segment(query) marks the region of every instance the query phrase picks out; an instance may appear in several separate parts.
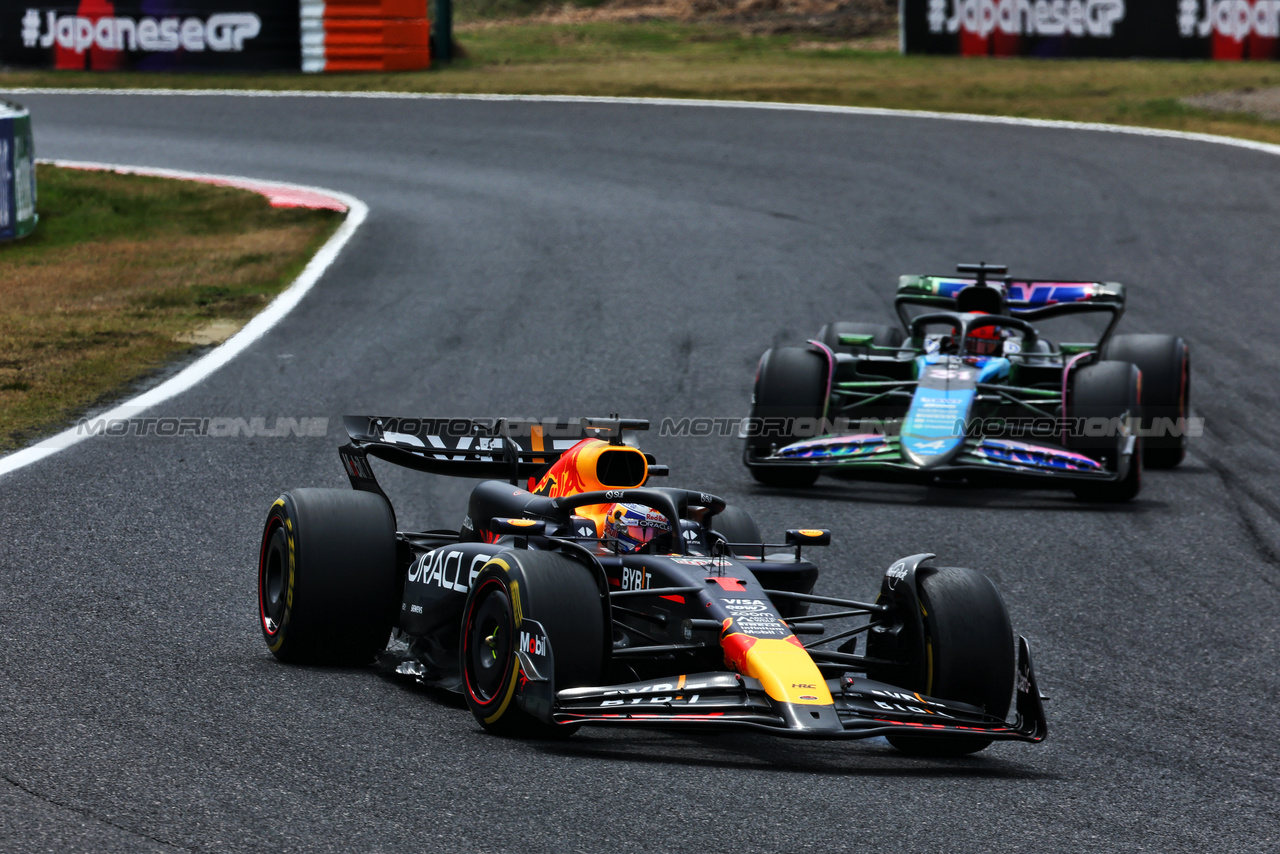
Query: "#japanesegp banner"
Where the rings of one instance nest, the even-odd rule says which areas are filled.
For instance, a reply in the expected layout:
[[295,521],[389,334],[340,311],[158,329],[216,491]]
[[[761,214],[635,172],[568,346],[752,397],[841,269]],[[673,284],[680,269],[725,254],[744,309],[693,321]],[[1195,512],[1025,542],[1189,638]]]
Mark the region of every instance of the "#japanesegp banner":
[[0,65],[73,70],[239,70],[300,69],[301,60],[299,9],[297,0],[72,0],[58,4],[0,0]]
[[1139,57],[1199,59],[1280,59],[1280,0],[902,0],[901,28],[904,52],[970,55],[1068,57]]

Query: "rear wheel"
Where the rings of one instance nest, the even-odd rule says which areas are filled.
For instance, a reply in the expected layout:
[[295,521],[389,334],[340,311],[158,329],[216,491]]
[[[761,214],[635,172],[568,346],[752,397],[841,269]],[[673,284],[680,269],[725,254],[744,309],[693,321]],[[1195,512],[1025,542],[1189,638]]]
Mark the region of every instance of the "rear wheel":
[[[737,557],[762,558],[764,539],[756,522],[749,512],[740,507],[730,506],[712,518],[711,527],[733,545],[732,553]],[[784,564],[782,568],[776,567],[764,568],[753,565],[753,572],[762,585],[768,590],[776,590],[807,594],[811,593],[818,575],[817,569],[811,565],[791,566]],[[780,616],[786,619],[807,615],[810,604],[783,596],[771,597]]]
[[817,338],[834,352],[856,355],[871,355],[884,353],[887,351],[876,351],[865,345],[842,344],[840,340],[840,335],[872,335],[871,344],[881,347],[898,347],[902,344],[904,336],[901,330],[892,325],[854,322],[834,322],[823,326]]
[[[774,348],[762,355],[754,390],[751,419],[756,428],[747,440],[749,450],[755,454],[766,455],[790,443],[815,436],[817,425],[826,411],[828,361],[816,351],[800,348]],[[747,465],[756,481],[769,486],[786,487],[805,487],[813,484],[818,476],[818,468],[806,466],[752,465]]]
[[[922,607],[926,642],[924,681],[912,688],[932,697],[966,703],[983,708],[987,714],[1002,719],[1007,715],[1014,689],[1014,660],[1011,622],[999,592],[986,576],[974,570],[951,567],[922,567],[917,574],[919,599]],[[924,737],[893,735],[887,737],[891,745],[908,754],[927,756],[960,756],[986,749],[992,739],[980,736],[944,736]]]
[[[559,725],[534,717],[518,705],[515,695],[522,678],[522,666],[516,651],[521,648],[521,632],[531,619],[541,626],[550,647],[553,668],[548,675],[555,690],[599,683],[605,667],[606,616],[602,594],[590,569],[558,553],[515,550],[503,553],[486,564],[468,593],[461,630],[460,652],[466,702],[478,722],[489,732],[507,736],[539,738],[567,737],[577,729],[576,725]],[[526,634],[537,642],[534,631]]]
[[260,624],[268,648],[281,661],[335,665],[367,664],[385,646],[395,620],[400,591],[397,581],[395,527],[389,506],[381,496],[365,492],[324,489],[299,489],[284,493],[272,506],[264,528],[258,573]]
[[1189,348],[1179,336],[1154,334],[1127,334],[1114,336],[1104,352],[1104,359],[1130,362],[1138,366],[1142,375],[1142,393],[1143,463],[1150,468],[1174,468],[1185,458],[1187,447],[1185,428],[1189,404],[1190,382]]
[[[1083,435],[1071,436],[1069,447],[1100,462],[1113,472],[1121,471],[1124,461],[1124,454],[1131,432],[1126,419],[1136,419],[1141,410],[1142,375],[1136,366],[1128,362],[1100,361],[1072,372],[1068,416],[1086,427]],[[1078,484],[1073,490],[1081,500],[1104,503],[1128,502],[1141,490],[1142,442],[1140,438],[1135,441],[1124,478],[1117,481]],[[1088,435],[1092,431],[1101,435]]]

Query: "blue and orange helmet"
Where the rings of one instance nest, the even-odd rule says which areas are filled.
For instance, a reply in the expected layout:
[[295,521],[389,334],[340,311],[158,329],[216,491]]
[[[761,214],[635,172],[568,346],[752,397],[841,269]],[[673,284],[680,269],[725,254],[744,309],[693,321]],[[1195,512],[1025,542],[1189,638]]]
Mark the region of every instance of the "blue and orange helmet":
[[645,551],[652,553],[664,553],[670,549],[670,524],[661,513],[642,505],[618,503],[608,509],[604,524],[603,539],[615,541],[617,552],[621,554]]

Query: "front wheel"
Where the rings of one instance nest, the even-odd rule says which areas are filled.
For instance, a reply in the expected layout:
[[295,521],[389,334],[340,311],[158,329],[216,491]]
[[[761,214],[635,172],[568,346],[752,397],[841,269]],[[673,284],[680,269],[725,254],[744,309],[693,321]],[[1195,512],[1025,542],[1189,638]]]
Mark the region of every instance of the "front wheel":
[[[828,363],[822,355],[809,349],[788,347],[768,350],[761,358],[752,400],[751,419],[752,431],[747,441],[748,455],[769,455],[779,448],[801,439],[814,438],[827,405]],[[747,463],[755,480],[765,485],[779,487],[806,487],[816,482],[819,472],[815,466],[754,465]]]
[[336,665],[367,664],[386,644],[395,620],[400,590],[397,582],[395,526],[387,500],[373,493],[328,489],[299,489],[284,493],[271,507],[264,527],[258,572],[259,623],[266,643],[276,659],[289,662]]
[[1187,452],[1186,421],[1189,409],[1190,387],[1190,363],[1189,348],[1182,338],[1170,335],[1150,334],[1126,334],[1113,336],[1103,355],[1107,359],[1134,363],[1140,369],[1142,376],[1142,409],[1141,418],[1144,466],[1160,469],[1173,468],[1182,462]]
[[[1002,719],[1007,715],[1014,688],[1014,658],[1011,622],[1000,594],[986,575],[970,569],[950,567],[923,567],[917,572],[918,593],[923,615],[926,642],[924,676],[919,685],[909,686],[935,698],[966,703],[982,708],[989,715]],[[960,756],[986,749],[993,739],[980,736],[935,736],[925,737],[889,735],[890,744],[908,754],[926,756]]]
[[460,650],[463,691],[470,711],[485,730],[499,735],[532,738],[555,738],[569,736],[578,726],[557,724],[529,713],[517,700],[517,691],[529,674],[523,673],[518,651],[524,651],[536,667],[541,665],[553,691],[598,683],[604,673],[607,614],[602,592],[591,569],[558,553],[510,549],[489,561],[478,575],[467,596],[461,630]]
[[1141,410],[1143,377],[1137,366],[1127,362],[1101,361],[1078,369],[1072,373],[1068,412],[1069,420],[1082,426],[1083,434],[1070,437],[1069,447],[1102,463],[1110,472],[1126,472],[1121,479],[1105,482],[1085,482],[1074,487],[1075,495],[1082,500],[1103,503],[1117,503],[1131,500],[1140,492],[1143,457],[1141,438],[1135,439],[1132,454],[1124,454]]

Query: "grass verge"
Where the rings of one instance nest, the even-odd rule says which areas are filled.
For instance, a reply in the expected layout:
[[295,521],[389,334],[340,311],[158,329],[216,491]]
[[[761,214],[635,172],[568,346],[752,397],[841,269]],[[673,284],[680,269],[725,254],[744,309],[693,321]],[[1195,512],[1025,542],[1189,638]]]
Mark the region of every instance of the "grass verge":
[[0,246],[0,450],[24,446],[194,347],[224,340],[292,281],[341,221],[341,213],[271,207],[265,198],[254,192],[176,180],[84,171],[40,165],[38,171],[40,221],[33,236]]
[[603,21],[583,23],[541,23],[536,20],[475,22],[458,27],[457,37],[467,56],[448,67],[425,72],[393,74],[304,75],[297,73],[234,75],[153,75],[133,73],[9,72],[0,75],[0,87],[48,86],[291,89],[646,96],[799,102],[945,111],[1104,122],[1213,133],[1280,142],[1280,124],[1241,114],[1218,114],[1186,106],[1179,100],[1185,96],[1224,90],[1280,86],[1280,64],[1127,60],[1078,60],[984,59],[898,55],[891,37],[835,41],[808,33],[754,35],[728,23],[657,21]]

